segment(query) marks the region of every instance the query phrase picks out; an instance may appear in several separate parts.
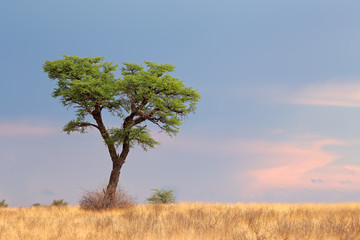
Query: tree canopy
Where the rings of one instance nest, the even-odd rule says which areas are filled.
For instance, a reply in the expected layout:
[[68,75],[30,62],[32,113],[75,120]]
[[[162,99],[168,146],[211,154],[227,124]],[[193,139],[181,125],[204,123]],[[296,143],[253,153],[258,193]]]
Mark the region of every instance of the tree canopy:
[[196,110],[196,106],[200,96],[198,92],[190,87],[185,87],[182,81],[170,75],[176,68],[170,64],[159,64],[145,61],[145,67],[141,65],[132,63],[124,63],[120,70],[122,78],[116,78],[115,73],[119,65],[109,62],[105,62],[103,57],[89,57],[83,58],[65,55],[63,59],[52,61],[46,61],[43,67],[51,79],[58,79],[57,86],[54,90],[52,96],[59,99],[65,107],[73,106],[76,110],[76,118],[65,125],[64,129],[68,134],[75,131],[85,133],[88,127],[93,127],[99,129],[99,125],[86,120],[86,115],[92,115],[105,109],[114,115],[124,119],[122,127],[108,129],[108,135],[105,140],[118,146],[127,141],[131,146],[138,144],[146,149],[159,143],[151,137],[148,127],[142,123],[148,121],[156,125],[163,131],[172,136],[176,134],[185,116]]

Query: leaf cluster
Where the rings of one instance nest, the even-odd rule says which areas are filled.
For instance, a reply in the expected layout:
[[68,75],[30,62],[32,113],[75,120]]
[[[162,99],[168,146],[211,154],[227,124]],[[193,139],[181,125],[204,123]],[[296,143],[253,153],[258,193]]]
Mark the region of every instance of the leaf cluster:
[[114,101],[118,90],[115,83],[116,81],[114,73],[118,65],[116,65],[110,62],[103,62],[104,57],[82,58],[75,56],[66,56],[65,54],[64,59],[58,59],[54,61],[46,61],[43,67],[44,71],[47,72],[50,79],[58,79],[57,86],[54,90],[52,97],[59,98],[64,106],[74,106],[85,111],[90,111],[98,103],[111,109],[111,105]]
[[128,142],[130,145],[130,147],[134,147],[134,145],[139,145],[146,151],[150,146],[150,148],[154,148],[155,146],[161,144],[155,140],[151,137],[150,130],[146,127],[148,126],[144,126],[138,125],[140,126],[135,126],[131,128],[110,128],[109,131],[110,136],[108,140],[111,144],[115,144],[116,148],[117,147],[122,143],[126,141],[126,139],[129,139]]

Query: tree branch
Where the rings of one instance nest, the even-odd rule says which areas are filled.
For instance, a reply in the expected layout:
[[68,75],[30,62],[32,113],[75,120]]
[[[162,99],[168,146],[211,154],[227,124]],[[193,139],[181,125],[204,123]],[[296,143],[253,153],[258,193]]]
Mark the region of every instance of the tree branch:
[[80,127],[89,127],[89,126],[97,128],[99,131],[100,129],[99,130],[99,126],[96,125],[91,123],[85,122],[79,122],[78,125]]

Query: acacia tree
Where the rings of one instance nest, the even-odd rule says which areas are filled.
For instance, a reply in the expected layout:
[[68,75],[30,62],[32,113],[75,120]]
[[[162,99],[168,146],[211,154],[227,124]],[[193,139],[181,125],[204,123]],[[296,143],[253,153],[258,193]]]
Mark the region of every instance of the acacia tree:
[[[122,77],[118,78],[114,75],[120,66],[111,62],[105,62],[103,57],[90,57],[82,58],[75,56],[62,56],[65,58],[52,61],[46,61],[42,68],[48,73],[49,79],[57,79],[57,85],[51,95],[55,98],[59,98],[64,107],[74,107],[76,111],[76,118],[65,125],[63,130],[69,134],[73,132],[86,133],[88,128],[94,128],[99,131],[106,145],[112,161],[112,169],[104,197],[105,207],[109,207],[113,201],[119,180],[120,171],[131,148],[139,144],[144,150],[153,148],[159,143],[153,139],[146,124],[149,122],[154,124],[170,136],[176,135],[183,120],[188,114],[195,111],[200,97],[199,93],[190,87],[186,87],[181,80],[170,75],[176,68],[170,64],[159,64],[145,61],[145,66],[132,63],[124,63],[123,67],[119,68]],[[110,112],[113,116],[121,119],[122,123],[118,128],[109,128],[103,121],[104,110]]]

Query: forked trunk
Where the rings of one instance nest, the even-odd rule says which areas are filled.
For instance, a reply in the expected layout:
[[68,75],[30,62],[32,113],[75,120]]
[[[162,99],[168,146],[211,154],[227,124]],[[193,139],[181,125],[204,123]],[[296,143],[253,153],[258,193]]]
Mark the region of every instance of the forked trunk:
[[[120,171],[122,166],[125,162],[125,161],[130,149],[129,140],[129,136],[125,137],[124,142],[122,147],[122,151],[120,155],[118,155],[114,143],[111,143],[109,134],[102,120],[101,109],[99,105],[97,105],[92,113],[92,115],[96,122],[99,130],[108,148],[109,153],[113,163],[113,166],[109,181],[104,197],[104,208],[110,208],[114,204],[114,200],[116,196],[116,192],[119,180]],[[126,118],[124,124],[123,123],[124,128],[132,124],[132,119],[133,115]]]

